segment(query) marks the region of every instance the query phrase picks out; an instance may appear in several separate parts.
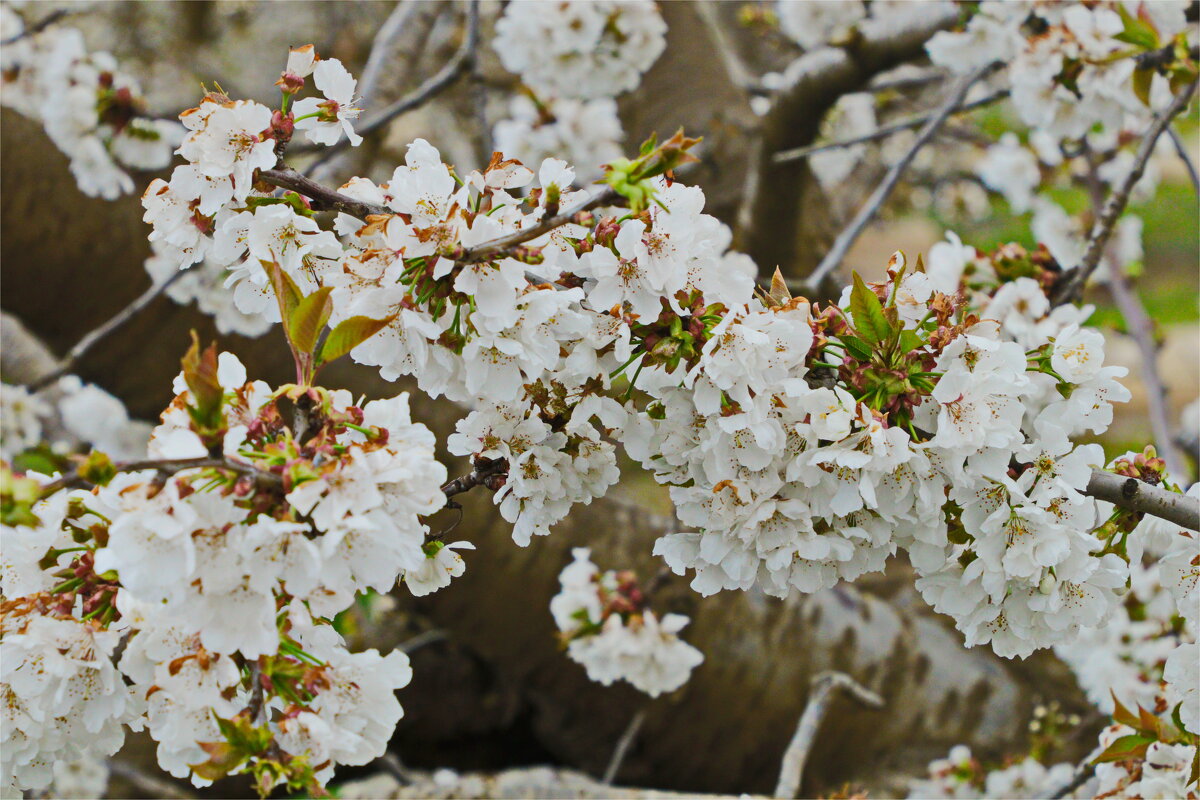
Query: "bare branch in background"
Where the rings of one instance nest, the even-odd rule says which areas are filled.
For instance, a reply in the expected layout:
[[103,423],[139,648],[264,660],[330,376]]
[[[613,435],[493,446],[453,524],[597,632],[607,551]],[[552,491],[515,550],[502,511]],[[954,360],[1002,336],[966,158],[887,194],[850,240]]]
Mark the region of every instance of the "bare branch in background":
[[72,371],[80,360],[98,343],[127,323],[161,295],[187,272],[187,268],[179,270],[165,281],[150,287],[115,315],[79,340],[68,352],[54,370],[41,377],[29,387],[32,392],[44,388]]
[[413,22],[422,5],[418,0],[401,0],[377,32],[372,42],[367,61],[362,70],[358,85],[359,94],[364,105],[375,99],[385,68],[398,53],[395,48],[398,40]]
[[1171,476],[1177,480],[1183,480],[1188,473],[1176,449],[1169,419],[1167,399],[1167,389],[1160,375],[1157,363],[1159,347],[1153,335],[1153,323],[1120,266],[1113,264],[1110,272],[1109,285],[1113,298],[1125,321],[1127,330],[1139,349],[1141,356],[1139,366],[1147,395],[1148,411],[1154,440],[1158,454],[1164,461]]
[[784,164],[774,164],[773,157],[776,152],[812,144],[818,136],[822,119],[843,94],[864,90],[876,76],[923,56],[925,44],[937,31],[953,27],[960,20],[957,8],[930,5],[929,13],[901,31],[892,26],[864,24],[853,47],[821,47],[801,55],[783,71],[783,86],[772,96],[770,109],[759,120],[761,135],[753,146],[736,221],[735,248],[750,254],[765,271],[779,266],[788,277],[801,277],[816,264],[827,221],[807,205],[806,199],[819,192],[813,176],[803,161]]
[[629,750],[636,738],[645,720],[647,710],[643,708],[636,713],[623,733],[616,746],[605,771],[602,782],[609,785],[613,784]]
[[1133,478],[1094,469],[1083,494],[1108,502],[1125,509],[1149,514],[1180,525],[1188,529],[1200,531],[1200,499],[1169,491]]
[[36,35],[65,17],[72,12],[66,9],[60,9],[50,13],[45,17],[29,26],[19,33],[0,41],[0,46],[7,46],[26,38]]
[[889,170],[884,179],[860,209],[851,222],[838,236],[830,250],[805,281],[809,291],[816,294],[823,282],[840,264],[851,247],[878,212],[898,183],[904,172],[920,150],[931,140],[938,130],[960,105],[973,85],[999,66],[996,62],[979,68],[972,73],[962,78],[934,115],[930,117],[907,152]]
[[1135,158],[1134,164],[1121,186],[1113,189],[1091,232],[1085,253],[1080,263],[1062,276],[1052,293],[1052,305],[1058,306],[1068,302],[1076,302],[1081,299],[1085,285],[1098,266],[1117,222],[1127,205],[1133,189],[1141,178],[1159,137],[1169,126],[1171,121],[1186,109],[1198,83],[1194,81],[1178,92],[1167,108],[1157,114],[1143,137]]
[[1200,173],[1198,173],[1196,165],[1187,150],[1186,144],[1178,132],[1172,127],[1168,126],[1167,133],[1171,140],[1174,147],[1186,167],[1195,192],[1200,193]]
[[883,698],[857,683],[848,675],[838,672],[824,672],[814,677],[809,699],[783,757],[779,779],[774,794],[776,798],[795,798],[800,788],[805,764],[818,732],[836,690],[845,690],[857,701],[867,707],[878,709],[884,706]]
[[134,765],[119,759],[110,759],[107,765],[110,773],[127,781],[139,790],[151,797],[162,798],[166,800],[191,800],[197,796],[176,783],[148,773]]
[[1089,760],[1078,766],[1070,782],[1056,790],[1049,800],[1058,800],[1069,796],[1076,790],[1083,786],[1093,776],[1095,769],[1095,764]]
[[[355,127],[356,133],[365,136],[378,130],[403,114],[421,106],[452,85],[469,70],[471,54],[478,46],[478,27],[468,24],[462,46],[440,70],[409,93],[372,115]],[[323,148],[313,145],[305,145],[295,148],[293,152],[301,153],[322,150],[322,160],[349,146],[349,140],[343,136],[336,144]],[[470,0],[468,14],[476,13],[470,9],[477,9],[478,0]]]
[[[779,163],[801,160],[815,153],[842,148],[886,138],[898,132],[918,127],[932,119],[939,112],[933,111],[883,126],[873,132],[848,139],[782,151],[774,155],[774,162]],[[1004,89],[977,100],[961,104],[953,110],[952,114],[960,114],[992,104],[1009,96],[1009,90]]]
[[[487,110],[487,82],[481,66],[480,48],[476,47],[469,51],[469,74],[471,101],[475,117],[477,139],[480,151],[477,155],[481,165],[488,163],[493,150],[492,133]],[[479,2],[471,2],[468,8],[467,17],[468,39],[477,42],[481,39],[481,18]]]
[[738,54],[734,44],[727,35],[725,26],[718,17],[719,4],[701,2],[693,4],[693,8],[703,23],[708,34],[721,59],[730,80],[735,86],[750,91],[757,91],[760,87],[759,82],[746,67]]

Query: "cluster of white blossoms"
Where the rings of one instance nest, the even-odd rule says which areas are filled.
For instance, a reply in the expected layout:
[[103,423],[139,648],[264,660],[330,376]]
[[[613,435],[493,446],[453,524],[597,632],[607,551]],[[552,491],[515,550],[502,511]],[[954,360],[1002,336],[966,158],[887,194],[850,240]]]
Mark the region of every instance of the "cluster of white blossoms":
[[[1118,610],[1097,627],[1083,630],[1080,637],[1069,646],[1056,647],[1056,654],[1070,666],[1090,700],[1104,713],[1112,713],[1115,699],[1129,706],[1157,707],[1160,697],[1171,710],[1178,706],[1180,719],[1189,730],[1200,730],[1200,652],[1196,645],[1200,608],[1200,539],[1197,534],[1148,515],[1134,528],[1126,543],[1130,562],[1130,587]],[[1161,481],[1161,460],[1141,454],[1127,454],[1109,466],[1135,476],[1149,467]],[[1187,492],[1188,496],[1200,496],[1200,483]]]
[[[703,192],[661,177],[694,143],[681,136],[610,164],[605,180],[633,213],[606,215],[582,192],[571,191],[575,172],[564,162],[547,158],[536,172],[497,154],[485,170],[457,178],[431,145],[419,139],[386,184],[355,177],[342,193],[377,210],[367,222],[341,213],[332,231],[321,230],[301,197],[249,198],[251,167],[275,140],[251,132],[272,115],[265,106],[211,98],[186,117],[195,131],[181,150],[209,170],[226,170],[218,197],[165,213],[170,184],[152,186],[145,199],[159,239],[196,227],[186,213],[215,216],[205,247],[228,263],[246,257],[229,278],[240,311],[279,319],[267,262],[273,262],[301,293],[329,292],[332,324],[379,319],[383,331],[353,348],[352,356],[389,379],[412,374],[423,391],[473,405],[447,446],[490,473],[500,510],[523,545],[618,480],[614,438],[670,489],[680,520],[697,530],[663,537],[654,548],[675,572],[694,571],[693,587],[703,593],[758,586],[772,595],[815,591],[881,568],[903,547],[922,576],[918,586],[935,608],[952,616],[969,641],[1011,657],[1064,641],[1108,615],[1128,577],[1127,562],[1089,532],[1099,511],[1082,489],[1105,460],[1099,446],[1074,447],[1074,436],[1103,433],[1111,421],[1111,403],[1127,399],[1119,368],[1104,366],[1102,335],[1082,326],[1086,310],[1050,307],[1048,292],[1061,272],[1048,253],[1004,246],[987,258],[951,239],[931,251],[929,271],[894,263],[888,281],[849,289],[838,304],[815,310],[804,298],[753,296],[753,264],[728,250],[729,229],[703,213]],[[585,209],[546,223],[563,208]],[[245,113],[262,119],[234,124]]]
[[632,573],[609,570],[603,573],[590,560],[590,549],[577,548],[572,551],[574,560],[560,573],[561,592],[551,599],[550,608],[569,657],[584,666],[590,679],[608,685],[623,679],[652,697],[677,689],[687,681],[691,672],[704,658],[700,651],[678,638],[678,634],[688,623],[688,617],[678,614],[666,614],[661,620],[647,607],[647,599]]
[[[448,565],[441,542],[426,541],[428,529],[419,518],[443,508],[445,469],[433,458],[433,434],[410,420],[406,394],[356,407],[348,392],[292,386],[274,392],[263,382],[247,382],[245,370],[233,355],[193,349],[176,384],[177,396],[151,435],[148,461],[114,470],[111,462],[93,455],[78,473],[97,488],[62,490],[36,500],[45,478],[7,476],[6,481],[33,484],[29,518],[4,527],[0,675],[6,710],[3,745],[5,775],[20,789],[46,786],[55,761],[111,754],[122,744],[122,726],[148,727],[164,769],[202,785],[246,763],[264,791],[282,780],[296,787],[327,781],[335,764],[364,764],[381,755],[402,712],[393,692],[412,678],[405,654],[350,653],[330,621],[366,590],[385,592],[410,579],[414,595],[432,592],[463,571],[461,561]],[[304,423],[284,423],[286,405],[303,410]],[[112,659],[118,642],[128,638],[118,663]]]
[[124,170],[155,170],[167,167],[182,131],[177,122],[147,117],[141,91],[134,78],[122,72],[114,58],[106,52],[88,52],[79,29],[57,26],[23,35],[25,22],[7,3],[0,5],[0,35],[6,42],[0,64],[2,104],[40,122],[55,145],[70,159],[70,168],[83,194],[111,199],[134,191],[134,181]]
[[[1084,629],[1074,642],[1054,648],[1075,673],[1081,687],[1098,709],[1116,721],[1101,732],[1097,746],[1089,758],[1096,766],[1095,774],[1066,797],[1195,798],[1192,773],[1197,751],[1194,732],[1200,729],[1200,651],[1195,641],[1200,612],[1200,538],[1198,534],[1149,515],[1129,531],[1126,519],[1105,503],[1102,517],[1123,530],[1123,548],[1130,561],[1130,588],[1119,606],[1096,626]],[[930,763],[929,780],[913,782],[910,798],[1052,797],[1072,780],[1076,767],[1066,763],[1047,768],[1030,756],[1008,767],[986,772],[965,746],[958,746],[948,758]],[[1108,466],[1120,474],[1153,482],[1166,482],[1162,461],[1150,453],[1129,453]],[[1188,496],[1200,497],[1200,483],[1189,489]]]
[[519,76],[530,95],[518,94],[511,99],[508,118],[497,123],[493,132],[497,149],[530,165],[548,158],[562,158],[584,170],[579,178],[590,180],[598,175],[598,166],[622,155],[623,132],[614,97],[637,87],[642,75],[664,51],[666,26],[653,0],[598,0],[586,2],[509,3],[496,23],[496,36],[492,44],[505,68]]
[[[24,453],[32,469],[44,468],[49,461],[54,467],[60,458],[85,446],[94,446],[117,458],[132,458],[144,453],[150,430],[150,425],[131,419],[120,400],[94,384],[86,383],[76,376],[67,375],[39,391],[31,392],[24,386],[0,383],[0,458],[9,461]],[[39,461],[30,461],[36,455]],[[36,454],[27,451],[38,450]]]
[[[1068,213],[1049,191],[1060,178],[1063,184],[1094,173],[1102,188],[1120,185],[1133,167],[1134,147],[1156,111],[1163,109],[1186,79],[1172,51],[1186,52],[1190,32],[1184,15],[1189,3],[1179,0],[1116,0],[1093,4],[1054,2],[983,2],[962,31],[936,33],[926,48],[935,64],[963,73],[993,62],[1007,65],[991,79],[994,86],[1011,89],[1012,106],[1029,129],[1028,135],[1005,134],[974,167],[983,184],[1002,195],[1015,213],[1033,212],[1033,234],[1062,264],[1077,264],[1085,252],[1088,229],[1084,221]],[[1112,266],[1123,267],[1142,259],[1141,222],[1135,215],[1122,218],[1097,277],[1102,278]],[[1151,195],[1159,178],[1154,160],[1136,186],[1135,198]],[[1170,143],[1164,138],[1158,143],[1165,156]]]
[[[653,549],[700,593],[753,588],[775,596],[814,591],[879,570],[902,548],[917,571],[919,591],[975,644],[1012,657],[1068,642],[1111,617],[1140,561],[1135,515],[1100,505],[1084,492],[1104,452],[1074,440],[1106,431],[1114,403],[1129,399],[1085,310],[1050,303],[1063,271],[1051,252],[1007,245],[983,255],[951,235],[913,265],[897,252],[880,283],[855,280],[836,304],[793,297],[780,277],[756,293],[754,263],[730,249],[731,230],[704,211],[704,192],[673,180],[697,139],[648,140],[635,159],[611,158],[599,193],[578,191],[574,167],[550,157],[530,168],[497,152],[484,169],[461,174],[420,138],[384,183],[355,176],[336,192],[277,169],[296,130],[316,143],[357,142],[355,82],[342,65],[296,47],[280,79],[280,109],[211,92],[184,114],[183,164],[143,195],[158,275],[204,263],[188,291],[198,299],[224,284],[231,331],[281,322],[296,365],[297,382],[277,389],[249,380],[237,358],[193,346],[143,462],[117,465],[97,451],[59,480],[4,468],[3,647],[5,707],[24,716],[4,730],[4,770],[21,789],[45,786],[51,761],[112,752],[122,723],[148,726],[165,769],[201,784],[237,770],[251,773],[263,794],[282,783],[306,791],[328,779],[335,764],[362,764],[382,754],[401,709],[392,693],[412,677],[404,654],[350,653],[331,622],[360,592],[388,592],[400,581],[421,596],[463,574],[465,542],[443,544],[421,520],[448,504],[432,433],[410,419],[406,395],[357,405],[348,392],[314,385],[317,368],[343,354],[471,408],[446,447],[473,462],[470,484],[487,486],[521,546],[617,483],[617,444],[667,487],[686,531],[662,536]],[[560,79],[585,100],[634,80],[662,49],[661,21],[651,3],[508,4],[497,44],[531,86]],[[677,637],[687,618],[654,615],[629,579],[600,571],[578,550],[552,610],[570,654],[602,683],[624,678],[651,695],[679,687],[703,657]],[[1194,638],[1164,658],[1167,695],[1185,726],[1195,723]],[[1159,581],[1177,603],[1196,600],[1192,536],[1164,543]],[[8,454],[36,440],[37,400],[15,389],[6,403],[19,410]],[[914,14],[912,4],[875,1],[871,19]],[[340,211],[327,230],[313,208]],[[297,98],[310,76],[322,95]],[[1113,470],[1153,470],[1128,458]],[[1032,764],[1012,782],[1039,780]]]
[[[1074,766],[1068,763],[1060,763],[1048,768],[1035,758],[1026,757],[1004,768],[986,771],[967,746],[958,745],[951,749],[946,758],[936,759],[929,764],[927,778],[910,782],[908,797],[914,800],[980,800],[984,798],[1003,798],[1010,800],[1041,798],[1057,796],[1057,791],[1067,786],[1073,778]],[[1073,793],[1063,796],[1074,797],[1081,795]]]

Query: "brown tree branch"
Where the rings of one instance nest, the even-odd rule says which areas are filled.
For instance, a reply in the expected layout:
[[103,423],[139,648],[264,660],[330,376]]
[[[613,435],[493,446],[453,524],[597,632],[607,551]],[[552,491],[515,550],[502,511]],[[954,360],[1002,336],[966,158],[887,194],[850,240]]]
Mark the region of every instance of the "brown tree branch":
[[935,113],[928,120],[907,152],[889,170],[884,179],[860,209],[851,222],[838,236],[830,250],[805,281],[811,293],[816,293],[825,279],[838,267],[851,247],[878,212],[898,183],[904,172],[921,149],[931,140],[938,130],[960,105],[973,85],[999,66],[997,62],[979,68],[962,79]]
[[379,215],[391,215],[391,211],[385,207],[353,199],[310,179],[288,166],[283,165],[277,169],[260,171],[259,179],[269,184],[297,192],[313,201],[315,209],[340,211],[365,220],[368,216]]
[[1193,81],[1177,93],[1171,103],[1162,111],[1157,114],[1141,141],[1133,166],[1121,186],[1114,188],[1094,225],[1088,241],[1086,250],[1080,264],[1063,274],[1051,294],[1052,305],[1057,306],[1070,302],[1077,302],[1081,299],[1085,285],[1098,266],[1117,222],[1127,206],[1131,193],[1142,176],[1159,137],[1168,127],[1173,119],[1186,109],[1198,83]]
[[[135,472],[147,470],[154,470],[163,476],[172,475],[189,469],[214,468],[252,477],[258,485],[271,488],[280,488],[283,484],[282,476],[258,468],[250,464],[235,461],[227,457],[214,457],[206,456],[186,459],[149,459],[120,462],[113,465],[117,472]],[[89,487],[93,485],[75,469],[42,487],[42,498],[64,489]]]

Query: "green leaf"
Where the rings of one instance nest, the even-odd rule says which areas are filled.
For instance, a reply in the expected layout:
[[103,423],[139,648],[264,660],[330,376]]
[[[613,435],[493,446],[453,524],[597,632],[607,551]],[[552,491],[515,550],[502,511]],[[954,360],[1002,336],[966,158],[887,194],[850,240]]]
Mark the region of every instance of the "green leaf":
[[864,342],[860,339],[852,336],[844,335],[837,338],[846,348],[850,355],[859,361],[868,361],[872,354],[871,348]]
[[1118,698],[1113,690],[1109,690],[1114,704],[1113,721],[1136,729],[1139,725],[1139,720]]
[[1096,764],[1140,757],[1144,756],[1148,746],[1156,740],[1152,737],[1139,734],[1131,734],[1120,737],[1112,742],[1106,750],[1094,759],[1092,763]]
[[215,342],[201,352],[197,333],[193,329],[191,346],[181,361],[184,378],[190,393],[192,417],[202,429],[215,429],[220,426],[223,391],[218,378],[218,356]]
[[318,338],[332,311],[332,304],[330,300],[331,287],[322,287],[300,301],[292,312],[289,323],[293,343],[298,352],[309,354],[315,350]]
[[903,330],[900,335],[899,344],[900,352],[907,353],[917,349],[925,344],[925,340],[918,332],[911,330]]
[[1150,69],[1135,69],[1131,80],[1133,92],[1137,97],[1145,106],[1150,107],[1150,94],[1155,72]]
[[246,760],[246,756],[233,746],[225,742],[201,742],[197,744],[210,756],[207,761],[189,765],[195,775],[206,780],[214,781],[226,776],[236,769]]
[[395,318],[375,319],[364,316],[356,316],[345,319],[333,328],[323,344],[318,363],[327,363],[343,356],[388,325]]
[[1115,6],[1124,23],[1124,30],[1113,37],[1117,40],[1150,50],[1157,49],[1159,45],[1158,36],[1154,28],[1145,21],[1132,15],[1121,3]]
[[853,272],[853,287],[850,299],[851,314],[857,332],[861,338],[869,344],[877,344],[885,341],[892,335],[892,329],[884,315],[882,305],[874,292],[869,289],[858,274]]
[[285,333],[289,340],[292,340],[290,321],[292,314],[302,298],[302,294],[293,280],[281,267],[278,262],[268,261],[260,259],[260,263],[266,272],[273,288],[280,310],[280,314]]

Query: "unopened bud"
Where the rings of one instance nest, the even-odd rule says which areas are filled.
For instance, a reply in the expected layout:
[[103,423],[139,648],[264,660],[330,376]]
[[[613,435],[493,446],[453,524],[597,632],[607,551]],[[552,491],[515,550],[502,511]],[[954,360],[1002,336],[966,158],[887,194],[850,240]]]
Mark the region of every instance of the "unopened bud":
[[1053,573],[1047,572],[1043,577],[1039,585],[1039,591],[1044,595],[1049,595],[1054,591],[1057,585],[1057,580]]

